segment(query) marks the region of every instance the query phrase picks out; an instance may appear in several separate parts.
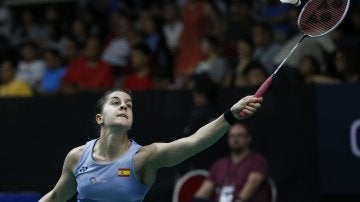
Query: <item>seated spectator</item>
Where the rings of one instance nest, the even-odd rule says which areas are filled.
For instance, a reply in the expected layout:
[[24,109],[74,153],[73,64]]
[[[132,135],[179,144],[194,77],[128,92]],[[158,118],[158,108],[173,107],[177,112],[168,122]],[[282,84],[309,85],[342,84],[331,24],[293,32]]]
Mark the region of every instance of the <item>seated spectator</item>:
[[193,108],[189,114],[184,128],[184,136],[188,136],[196,132],[201,126],[206,124],[212,121],[216,116],[216,112],[215,114],[216,108],[214,102],[217,94],[218,86],[206,75],[196,79],[192,92]]
[[125,67],[127,67],[130,53],[130,46],[129,39],[133,31],[132,29],[130,18],[126,16],[118,14],[113,14],[111,20],[111,31],[107,39],[108,43],[106,45],[101,57],[103,60],[111,65],[115,74],[119,76],[124,72]]
[[0,37],[7,39],[9,39],[11,36],[12,20],[11,10],[5,1],[6,0],[0,0]]
[[44,38],[45,34],[45,30],[36,20],[33,13],[29,10],[25,9],[25,10],[21,12],[20,21],[20,22],[15,25],[13,29],[15,29],[14,30],[11,36],[11,41],[14,46],[18,46],[29,41],[34,41],[37,45]]
[[265,68],[268,73],[272,73],[274,69],[274,63],[275,65],[274,58],[275,56],[278,52],[280,47],[279,44],[274,41],[273,30],[270,24],[264,23],[258,23],[253,26],[252,30],[252,34],[254,46],[254,59],[260,62]]
[[63,45],[61,49],[61,54],[66,64],[69,64],[73,59],[77,58],[80,54],[83,44],[76,40],[76,38],[69,36],[68,36],[64,38]]
[[201,59],[201,49],[199,41],[207,33],[214,33],[214,35],[219,36],[220,30],[220,23],[219,18],[216,13],[214,9],[208,2],[200,0],[192,0],[186,1],[181,10],[181,14],[183,25],[183,30],[178,43],[179,48],[175,60],[175,68],[174,73],[175,75],[176,85],[179,89],[187,86],[188,77],[192,74],[194,69]]
[[242,38],[238,40],[237,45],[237,57],[234,65],[231,65],[231,68],[228,68],[228,70],[224,80],[223,86],[226,87],[238,87],[243,86],[247,84],[246,75],[245,77],[244,71],[249,64],[253,61],[253,48],[254,50],[253,44],[251,40],[246,38]]
[[43,55],[46,65],[46,69],[42,77],[38,91],[39,93],[44,95],[47,94],[55,94],[59,92],[61,86],[61,82],[63,77],[65,73],[65,69],[63,65],[62,67],[60,52],[55,49],[46,49]]
[[319,61],[313,56],[311,55],[304,55],[300,60],[299,66],[296,68],[298,69],[303,81],[305,84],[324,83],[338,83],[341,81],[339,80],[321,73],[321,69]]
[[28,97],[33,95],[33,93],[31,89],[27,83],[21,80],[15,78],[16,71],[16,67],[14,63],[10,60],[5,60],[1,62],[0,69],[0,97]]
[[166,41],[162,31],[158,20],[152,15],[148,12],[142,12],[139,17],[138,22],[140,30],[141,35],[142,33],[143,39],[143,43],[149,48],[151,55],[151,61],[154,65],[153,69],[154,68],[162,67],[167,66],[169,67],[172,63],[169,51],[166,45]]
[[334,74],[336,78],[340,79],[342,82],[347,83],[352,83],[359,82],[360,80],[360,61],[358,53],[359,52],[355,49],[350,49],[342,48],[337,50],[336,49],[335,56],[333,59],[334,70],[335,72]]
[[203,183],[195,195],[196,198],[203,199],[211,199],[215,201],[226,202],[269,202],[271,201],[267,191],[268,189],[267,178],[269,173],[267,161],[262,154],[253,151],[249,148],[252,137],[243,123],[235,123],[230,129],[228,133],[228,144],[230,151],[230,155],[217,160],[210,169],[210,173],[207,179]]
[[162,29],[165,37],[167,46],[170,51],[174,54],[177,51],[179,39],[183,29],[183,24],[180,18],[178,9],[177,8],[174,4],[169,3],[164,6],[163,11],[164,20],[165,20],[164,24],[162,25]]
[[45,65],[43,61],[43,60],[38,58],[38,46],[33,42],[27,42],[21,46],[20,51],[21,59],[19,63],[18,62],[17,75],[16,73],[17,78],[24,81],[34,90],[38,89],[40,82],[41,79],[45,69]]
[[267,79],[268,75],[268,74],[264,67],[261,63],[257,62],[253,62],[249,64],[244,71],[244,75],[245,75],[248,87],[249,86],[259,86]]
[[194,70],[194,75],[195,77],[199,75],[204,74],[208,75],[211,80],[217,84],[221,85],[224,79],[226,70],[226,63],[224,59],[220,56],[219,51],[219,46],[217,38],[211,36],[207,36],[202,38],[201,43],[201,51],[203,55],[203,59],[199,62]]
[[131,56],[132,72],[126,74],[124,79],[122,88],[127,89],[134,91],[138,91],[152,89],[154,84],[151,75],[150,63],[149,62],[150,58],[149,58],[151,53],[150,52],[146,45],[142,44],[136,46],[132,48]]
[[97,37],[90,37],[87,41],[85,47],[83,55],[73,60],[68,66],[63,79],[62,88],[62,92],[66,94],[70,94],[83,91],[95,91],[95,92],[107,90],[111,88],[113,83],[113,76],[111,66],[107,63],[99,59],[100,54],[101,42]]

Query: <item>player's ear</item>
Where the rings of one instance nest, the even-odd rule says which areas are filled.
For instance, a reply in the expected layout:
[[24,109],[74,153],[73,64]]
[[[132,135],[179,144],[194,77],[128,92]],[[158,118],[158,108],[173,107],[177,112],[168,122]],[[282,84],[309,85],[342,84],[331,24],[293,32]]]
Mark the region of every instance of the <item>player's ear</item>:
[[104,124],[103,123],[103,115],[101,114],[96,114],[96,118],[95,116],[96,122],[100,125]]

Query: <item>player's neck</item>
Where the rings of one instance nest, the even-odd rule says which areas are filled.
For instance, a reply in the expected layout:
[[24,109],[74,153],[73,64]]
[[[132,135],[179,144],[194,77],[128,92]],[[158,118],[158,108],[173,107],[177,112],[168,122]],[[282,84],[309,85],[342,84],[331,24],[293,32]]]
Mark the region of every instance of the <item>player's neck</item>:
[[234,163],[238,163],[239,162],[250,153],[250,149],[248,148],[245,149],[240,151],[236,151],[235,153],[235,151],[231,152],[231,159]]
[[120,156],[127,151],[131,144],[126,133],[125,133],[121,135],[113,133],[102,133],[94,148],[94,154],[98,155],[99,156],[101,160],[108,161],[112,161],[116,159]]

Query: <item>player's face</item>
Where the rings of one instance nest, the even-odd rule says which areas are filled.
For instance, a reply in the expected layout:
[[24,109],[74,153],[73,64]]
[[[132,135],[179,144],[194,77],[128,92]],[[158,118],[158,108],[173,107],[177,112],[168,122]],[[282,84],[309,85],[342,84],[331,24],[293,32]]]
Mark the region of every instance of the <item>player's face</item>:
[[241,151],[248,148],[251,138],[246,129],[244,126],[236,124],[230,130],[228,136],[228,144],[231,151]]
[[132,103],[131,97],[126,93],[120,91],[116,91],[110,94],[109,94],[106,102],[103,107],[102,114],[98,114],[97,117],[98,123],[104,126],[119,126],[127,130],[129,130],[130,129],[133,122]]

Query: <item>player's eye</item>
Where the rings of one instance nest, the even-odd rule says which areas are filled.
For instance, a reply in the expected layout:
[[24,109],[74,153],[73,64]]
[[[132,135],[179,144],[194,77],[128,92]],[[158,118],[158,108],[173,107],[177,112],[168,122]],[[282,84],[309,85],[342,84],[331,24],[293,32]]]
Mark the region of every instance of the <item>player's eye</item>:
[[110,103],[114,105],[119,105],[121,103],[117,100],[114,100]]

